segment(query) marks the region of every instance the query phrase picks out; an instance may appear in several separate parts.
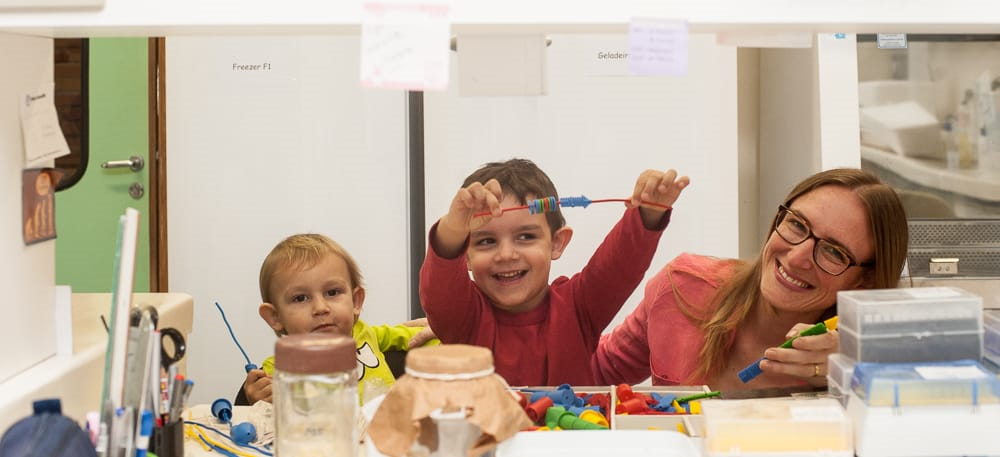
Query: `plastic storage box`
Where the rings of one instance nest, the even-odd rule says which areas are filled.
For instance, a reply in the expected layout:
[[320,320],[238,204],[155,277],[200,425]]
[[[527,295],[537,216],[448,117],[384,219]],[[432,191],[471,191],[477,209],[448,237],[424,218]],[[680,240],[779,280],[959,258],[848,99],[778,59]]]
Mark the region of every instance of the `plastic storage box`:
[[835,456],[852,457],[854,452],[851,422],[840,403],[833,398],[775,398],[769,399],[735,400],[707,400],[701,403],[705,430],[703,451],[705,456],[818,456],[831,457]]
[[899,364],[858,363],[855,367],[847,409],[854,425],[856,454],[860,457],[925,457],[1000,456],[1000,440],[995,438],[1000,426],[1000,403],[998,399],[999,379],[973,360],[933,363]]
[[983,314],[984,327],[983,344],[983,357],[995,366],[1000,366],[1000,311],[985,311]]
[[829,395],[833,398],[839,399],[846,408],[848,393],[850,389],[854,366],[856,361],[845,355],[840,353],[832,354],[828,357],[828,371],[827,378]]
[[842,291],[838,293],[840,353],[859,362],[914,362],[971,359],[978,360],[982,357],[983,325],[982,297],[951,286],[915,288]]
[[974,360],[961,360],[945,362],[929,362],[897,364],[859,362],[855,367],[850,389],[868,406],[887,406],[898,408],[909,406],[936,405],[966,405],[971,407],[1000,403],[1000,379]]

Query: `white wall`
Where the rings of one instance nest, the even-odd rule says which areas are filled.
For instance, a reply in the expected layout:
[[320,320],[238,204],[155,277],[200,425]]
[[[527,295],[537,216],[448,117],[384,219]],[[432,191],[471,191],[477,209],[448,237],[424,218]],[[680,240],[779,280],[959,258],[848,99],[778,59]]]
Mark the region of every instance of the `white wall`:
[[0,33],[0,62],[4,62],[0,92],[0,157],[0,260],[0,290],[4,291],[3,319],[6,323],[0,331],[0,347],[6,348],[0,368],[0,397],[4,396],[2,383],[12,376],[54,354],[56,345],[54,324],[55,241],[51,240],[28,246],[24,246],[22,219],[22,172],[25,162],[18,103],[28,93],[36,92],[42,83],[53,81],[53,51],[51,39],[12,35]]
[[823,170],[838,167],[860,167],[860,148],[857,95],[857,64],[855,35],[847,34],[842,38],[836,38],[831,34],[818,34],[815,47],[804,49],[763,49],[760,55],[760,107],[759,222],[762,233],[766,233],[780,203],[795,184],[808,175]]
[[[585,195],[593,199],[628,197],[640,172],[648,168],[662,169],[673,168],[691,177],[691,183],[676,204],[671,221],[647,277],[682,251],[728,257],[739,256],[737,151],[736,48],[716,46],[714,35],[691,35],[688,74],[683,77],[625,77],[624,67],[617,73],[595,62],[597,50],[628,50],[625,35],[550,35],[552,42],[548,49],[548,94],[544,96],[502,97],[459,97],[455,83],[446,92],[426,92],[426,220],[429,225],[441,217],[466,176],[484,163],[516,157],[531,158],[552,178],[562,196]],[[552,265],[552,278],[578,272],[622,213],[621,204],[609,203],[563,210],[568,224],[576,230],[566,254]],[[618,323],[639,302],[642,284],[613,322]],[[461,54],[452,59],[452,81],[457,81],[456,71]]]
[[[167,96],[169,289],[190,294],[194,297],[194,328],[189,340],[188,374],[197,384],[192,401],[200,404],[221,397],[232,398],[245,378],[244,359],[229,336],[214,303],[219,300],[252,362],[258,365],[273,352],[275,336],[256,311],[261,301],[257,279],[264,256],[283,238],[298,232],[321,232],[340,242],[358,261],[369,290],[362,318],[373,324],[395,324],[407,319],[408,288],[407,237],[406,109],[404,92],[359,89],[359,37],[314,36],[310,37],[176,37],[166,39]],[[270,63],[268,71],[235,71],[233,63]]]
[[[198,384],[196,403],[233,395],[244,377],[240,355],[228,336],[212,302],[221,301],[241,341],[256,364],[272,352],[274,336],[257,315],[257,274],[264,255],[280,238],[299,231],[321,231],[343,242],[360,261],[370,290],[363,317],[373,323],[396,323],[406,318],[407,304],[404,105],[402,92],[358,89],[356,37],[196,38],[167,39],[170,249],[170,288],[195,296],[195,328],[190,339],[189,374]],[[454,84],[449,92],[425,92],[427,221],[437,220],[465,175],[486,161],[525,155],[535,160],[552,175],[564,196],[585,194],[593,198],[626,197],[642,169],[673,167],[692,176],[654,265],[656,269],[682,250],[722,256],[738,256],[736,164],[735,49],[717,47],[712,36],[692,36],[691,74],[683,79],[592,75],[588,61],[594,41],[605,42],[607,37],[557,36],[549,50],[550,94],[544,97],[458,98]],[[577,231],[569,254],[554,265],[556,275],[576,272],[621,214],[620,205],[606,204],[566,212]],[[231,63],[268,61],[282,70],[275,74],[246,75],[232,72]],[[614,45],[625,45],[623,36],[613,39]]]

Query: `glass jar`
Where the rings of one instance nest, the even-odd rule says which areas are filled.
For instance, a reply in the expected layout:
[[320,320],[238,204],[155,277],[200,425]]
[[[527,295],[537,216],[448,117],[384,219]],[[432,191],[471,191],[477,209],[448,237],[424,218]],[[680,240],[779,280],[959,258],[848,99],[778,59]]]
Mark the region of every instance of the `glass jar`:
[[356,350],[354,340],[346,336],[326,334],[300,334],[287,336],[278,340],[275,347],[275,371],[273,381],[273,395],[275,415],[275,455],[281,457],[355,457],[358,444],[357,422],[358,396]]

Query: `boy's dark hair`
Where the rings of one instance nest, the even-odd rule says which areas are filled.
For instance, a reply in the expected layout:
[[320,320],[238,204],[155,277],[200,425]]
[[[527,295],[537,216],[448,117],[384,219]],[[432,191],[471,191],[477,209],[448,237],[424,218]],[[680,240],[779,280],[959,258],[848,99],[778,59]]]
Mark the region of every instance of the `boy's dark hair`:
[[[536,164],[529,160],[516,158],[501,162],[493,162],[485,164],[467,177],[462,186],[463,188],[475,182],[484,183],[491,179],[496,179],[500,184],[504,195],[514,195],[522,205],[528,204],[529,196],[533,199],[541,199],[552,196],[559,200],[558,194],[554,185],[550,179]],[[546,213],[546,219],[553,234],[565,225],[565,219],[558,204],[554,211]]]

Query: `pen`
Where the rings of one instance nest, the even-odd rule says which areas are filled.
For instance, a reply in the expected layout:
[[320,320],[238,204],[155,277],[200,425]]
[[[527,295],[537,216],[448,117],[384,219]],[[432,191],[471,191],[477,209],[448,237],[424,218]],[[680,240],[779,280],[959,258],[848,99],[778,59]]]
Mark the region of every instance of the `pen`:
[[[778,347],[783,348],[792,348],[793,341],[802,336],[810,336],[824,334],[831,330],[835,330],[837,326],[838,318],[839,317],[835,316],[822,322],[820,322],[804,330],[797,335],[786,340]],[[762,373],[760,368],[760,364],[766,357],[762,357],[739,372],[738,376],[743,383],[747,383]]]
[[182,392],[181,410],[187,407],[186,406],[191,393],[193,389],[194,382],[188,378],[184,383],[183,394]]
[[151,343],[151,358],[149,378],[150,394],[152,409],[155,418],[161,414],[163,406],[162,396],[161,365],[161,340],[159,331],[157,329],[154,333],[154,337]]
[[168,412],[168,421],[172,422],[180,417],[181,408],[181,404],[183,400],[184,380],[184,376],[179,374],[174,377],[170,387],[170,406]]
[[146,457],[153,426],[153,412],[150,410],[144,410],[141,416],[141,420],[139,429],[139,433],[136,439],[136,457]]
[[95,445],[95,451],[99,457],[108,457],[109,444],[111,440],[111,425],[115,416],[111,398],[106,398],[103,404],[97,438]]

